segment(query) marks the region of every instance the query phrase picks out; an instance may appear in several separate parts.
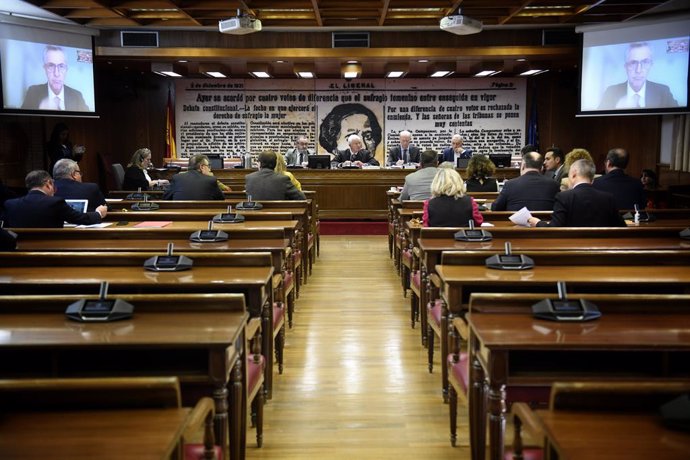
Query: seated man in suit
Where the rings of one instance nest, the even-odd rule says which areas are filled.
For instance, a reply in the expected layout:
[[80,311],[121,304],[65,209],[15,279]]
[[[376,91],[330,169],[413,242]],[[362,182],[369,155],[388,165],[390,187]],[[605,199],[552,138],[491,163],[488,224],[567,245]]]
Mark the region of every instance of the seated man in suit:
[[543,157],[536,151],[524,154],[520,170],[521,176],[507,181],[496,200],[491,204],[491,209],[495,211],[516,211],[526,206],[530,211],[547,210],[552,210],[555,196],[559,191],[559,184],[550,178],[546,177],[541,174],[543,163]]
[[535,217],[530,217],[529,226],[534,227],[625,227],[626,225],[615,204],[614,198],[611,194],[597,190],[591,185],[595,174],[595,164],[588,160],[578,160],[572,164],[569,170],[569,177],[570,189],[557,194],[550,223],[544,222]]
[[420,151],[418,147],[411,145],[412,135],[409,131],[405,130],[399,133],[399,145],[391,148],[388,155],[387,165],[390,166],[396,165],[401,166],[405,164],[416,164],[420,163]]
[[264,151],[258,155],[260,170],[249,174],[245,178],[245,188],[247,196],[252,200],[266,201],[267,200],[305,200],[304,193],[298,190],[287,175],[279,174],[275,172],[277,161],[277,155],[272,151]]
[[313,155],[316,153],[314,149],[308,148],[308,140],[306,136],[300,134],[295,141],[295,147],[288,150],[285,154],[285,158],[287,166],[302,166],[308,162],[308,155]]
[[348,139],[349,149],[338,151],[333,160],[333,163],[337,163],[337,167],[342,167],[355,166],[360,168],[364,165],[379,166],[379,162],[375,159],[373,154],[368,150],[364,149],[363,139],[359,135],[353,134]]
[[451,162],[457,166],[457,159],[459,158],[468,159],[472,157],[472,150],[470,149],[463,148],[464,138],[459,134],[453,134],[451,141],[451,147],[446,148],[442,151],[443,155],[443,162]]
[[77,162],[71,159],[64,158],[56,162],[53,171],[54,184],[56,188],[55,195],[67,199],[84,199],[88,200],[88,207],[87,211],[92,212],[99,206],[106,205],[105,199],[97,184],[91,183],[83,183],[81,171]]
[[95,211],[83,213],[76,211],[66,203],[64,198],[55,196],[55,185],[49,173],[42,170],[37,170],[29,172],[25,179],[25,185],[29,191],[26,196],[5,201],[5,223],[6,227],[23,228],[62,228],[65,222],[80,225],[88,225],[100,223],[107,213],[107,207],[103,205],[97,207]]
[[436,151],[432,150],[426,150],[421,155],[420,169],[406,176],[404,186],[400,196],[400,200],[426,200],[431,198],[431,185],[438,170],[437,166],[438,162],[438,155]]
[[642,42],[638,43],[631,43],[626,50],[623,66],[627,75],[627,81],[607,87],[603,95],[598,110],[615,109],[626,109],[668,107],[677,107],[678,104],[668,86],[648,80],[648,74],[652,68],[654,62],[652,50],[649,43]]
[[169,189],[165,193],[163,199],[170,200],[224,200],[224,197],[216,179],[212,174],[208,157],[202,154],[198,154],[191,157],[188,162],[188,168],[187,172],[174,175],[171,180]]
[[614,148],[609,151],[606,158],[605,167],[606,174],[595,179],[592,186],[596,189],[607,192],[613,195],[618,209],[624,209],[633,210],[636,204],[639,209],[644,209],[647,203],[645,189],[640,181],[625,174],[624,170],[627,166],[629,161],[629,154],[624,148]]

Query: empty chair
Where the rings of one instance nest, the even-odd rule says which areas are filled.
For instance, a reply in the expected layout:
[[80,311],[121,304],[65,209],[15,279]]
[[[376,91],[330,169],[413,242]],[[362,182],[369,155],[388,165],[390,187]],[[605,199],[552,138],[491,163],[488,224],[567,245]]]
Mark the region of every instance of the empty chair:
[[122,190],[123,183],[125,175],[125,171],[121,163],[115,163],[112,165],[113,173],[114,173],[116,189],[118,190]]

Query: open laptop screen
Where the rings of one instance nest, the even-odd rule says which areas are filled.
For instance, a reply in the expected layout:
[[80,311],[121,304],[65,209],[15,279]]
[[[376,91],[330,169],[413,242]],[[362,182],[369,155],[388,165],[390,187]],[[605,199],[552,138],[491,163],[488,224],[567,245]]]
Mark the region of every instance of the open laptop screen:
[[88,200],[84,199],[65,199],[66,203],[76,211],[79,212],[83,213],[87,212],[88,206]]

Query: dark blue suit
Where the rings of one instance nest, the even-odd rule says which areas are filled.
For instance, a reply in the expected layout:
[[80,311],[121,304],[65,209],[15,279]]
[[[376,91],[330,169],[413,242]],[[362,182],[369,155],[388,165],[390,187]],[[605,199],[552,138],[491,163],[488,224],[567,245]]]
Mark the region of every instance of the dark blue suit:
[[184,173],[177,174],[172,177],[169,188],[165,193],[163,199],[170,200],[224,200],[224,196],[218,185],[216,178],[212,176],[203,175],[199,170],[191,170]]
[[[455,153],[452,147],[448,147],[442,151],[443,157],[443,161],[455,162]],[[461,153],[460,158],[467,159],[472,157],[473,153],[471,149],[464,149]]]
[[65,221],[73,224],[84,225],[96,224],[101,222],[100,213],[94,212],[80,213],[69,206],[62,197],[54,196],[49,196],[38,190],[31,190],[26,196],[5,201],[5,226],[12,228],[62,228]]
[[646,193],[640,181],[625,174],[623,170],[619,169],[615,169],[610,171],[606,174],[595,179],[593,183],[593,188],[612,194],[618,209],[633,210],[636,203],[640,209],[646,208]]
[[526,206],[530,211],[551,210],[553,209],[555,195],[559,192],[559,184],[552,179],[541,175],[538,171],[529,171],[517,178],[511,179],[506,182],[497,199],[492,204],[491,208],[495,211],[516,211]]
[[551,223],[541,221],[537,223],[537,227],[625,227],[626,225],[615,204],[614,198],[611,194],[596,190],[591,184],[578,184],[575,188],[556,194]]
[[94,211],[98,206],[107,204],[106,203],[105,199],[97,184],[93,183],[84,183],[69,179],[56,179],[54,182],[57,189],[54,195],[67,199],[84,199],[88,200],[88,212]]

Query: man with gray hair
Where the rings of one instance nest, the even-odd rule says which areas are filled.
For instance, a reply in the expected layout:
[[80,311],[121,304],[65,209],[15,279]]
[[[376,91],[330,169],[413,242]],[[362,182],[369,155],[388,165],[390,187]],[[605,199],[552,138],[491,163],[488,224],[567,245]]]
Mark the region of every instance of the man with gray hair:
[[55,195],[67,199],[77,199],[88,200],[88,212],[95,211],[98,206],[106,205],[105,199],[97,184],[93,183],[86,183],[82,182],[82,173],[79,164],[71,159],[64,158],[56,162],[53,171],[54,184],[56,188]]
[[535,217],[530,217],[529,222],[530,227],[626,227],[625,222],[618,211],[613,195],[596,189],[591,185],[596,171],[594,163],[588,160],[583,159],[575,162],[571,165],[568,175],[569,177],[570,189],[556,195],[551,222],[547,223]]
[[285,155],[285,158],[287,166],[304,166],[308,161],[308,156],[316,153],[314,149],[308,148],[308,137],[301,135],[296,138],[295,147],[288,150]]
[[368,150],[364,148],[364,143],[362,139],[359,135],[353,134],[348,137],[348,142],[349,148],[345,150],[340,150],[333,158],[332,163],[335,163],[339,167],[353,167],[360,168],[364,165],[375,166],[379,166],[379,162],[375,159],[373,154]]
[[51,110],[60,111],[64,110],[85,112],[89,110],[81,92],[66,85],[65,80],[68,70],[68,63],[63,48],[52,45],[47,45],[44,50],[43,57],[43,68],[47,79],[46,83],[32,86],[28,88],[21,109],[28,109]]
[[391,148],[389,152],[387,164],[390,166],[396,165],[397,166],[401,166],[405,164],[420,163],[420,151],[418,147],[411,145],[412,139],[412,135],[410,131],[404,130],[399,133],[399,145]]
[[451,147],[446,148],[442,151],[443,155],[443,162],[449,161],[457,165],[457,159],[461,158],[463,159],[467,159],[471,158],[473,154],[472,150],[463,147],[464,141],[463,137],[459,134],[454,134],[451,139]]

